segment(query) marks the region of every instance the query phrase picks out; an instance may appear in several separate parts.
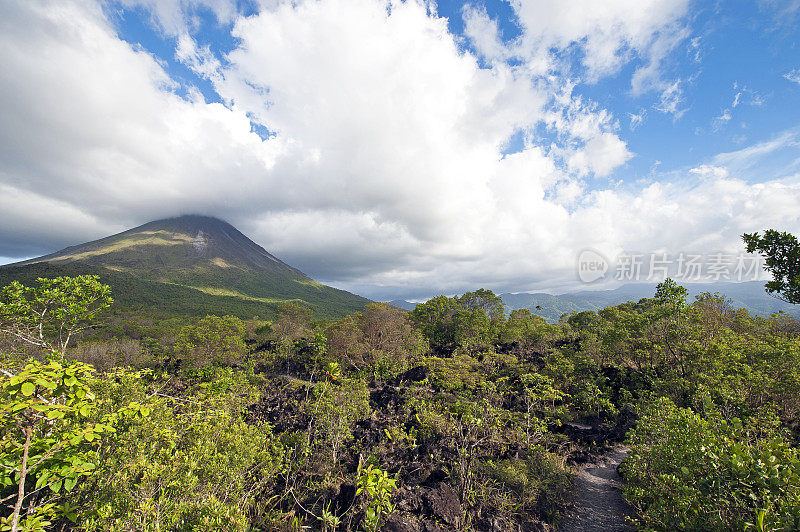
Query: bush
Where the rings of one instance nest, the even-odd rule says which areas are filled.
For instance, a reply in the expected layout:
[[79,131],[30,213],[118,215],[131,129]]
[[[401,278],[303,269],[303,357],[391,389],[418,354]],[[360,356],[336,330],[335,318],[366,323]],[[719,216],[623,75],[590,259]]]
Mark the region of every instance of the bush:
[[[154,397],[149,394],[143,381],[137,374],[119,372],[109,378],[97,394],[108,407],[137,398],[148,406],[149,418],[131,421],[122,427],[114,444],[103,448],[98,468],[89,480],[82,485],[74,500],[78,501],[80,522],[85,530],[121,531],[126,530],[249,530],[248,514],[267,485],[283,467],[283,447],[273,437],[269,425],[247,425],[240,415],[218,406],[229,402],[224,398],[214,399],[214,387],[204,388],[202,403],[191,397],[174,398]],[[225,385],[216,392],[222,395],[230,393]]]
[[523,459],[514,458],[497,460],[487,460],[481,463],[479,471],[488,481],[484,483],[488,503],[496,508],[501,514],[522,516],[529,515],[537,511],[550,518],[556,517],[569,494],[573,484],[571,474],[565,469],[563,461],[559,456],[540,447],[533,447],[528,450],[528,456]]
[[51,518],[60,517],[75,521],[76,515],[71,492],[82,479],[93,476],[103,462],[100,450],[112,444],[119,424],[124,425],[122,418],[135,416],[140,418],[149,414],[148,409],[134,403],[98,413],[102,405],[92,390],[98,383],[91,366],[78,363],[66,366],[52,360],[46,364],[32,362],[15,375],[4,370],[0,379],[0,493],[4,501],[14,499],[13,512],[0,518],[1,529],[39,531],[49,524]]
[[641,524],[660,530],[696,530],[723,531],[756,528],[762,530],[797,530],[800,525],[800,452],[791,446],[776,417],[766,411],[743,422],[736,417],[727,421],[714,412],[710,401],[705,401],[710,410],[706,418],[688,409],[676,407],[669,399],[661,398],[647,408],[636,429],[629,434],[631,452],[621,468],[626,480],[625,496],[641,513]]
[[340,447],[352,437],[352,424],[357,421],[368,417],[370,413],[369,397],[365,382],[359,378],[339,378],[335,380],[329,379],[317,384],[314,389],[314,399],[305,404],[305,410],[312,418],[315,438],[313,444],[317,449],[329,451],[334,464],[337,462]]
[[210,364],[220,364],[229,365],[241,363],[248,351],[245,341],[246,327],[243,321],[233,316],[206,316],[195,325],[189,325],[182,328],[179,333],[175,348],[175,353],[182,357],[183,366],[191,369],[206,366]]

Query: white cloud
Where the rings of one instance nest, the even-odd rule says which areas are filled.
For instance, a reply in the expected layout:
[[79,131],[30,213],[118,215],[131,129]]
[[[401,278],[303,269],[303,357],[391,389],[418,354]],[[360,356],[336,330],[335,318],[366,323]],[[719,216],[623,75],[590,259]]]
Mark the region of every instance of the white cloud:
[[632,131],[636,129],[643,123],[645,119],[647,114],[645,109],[641,109],[639,113],[629,113],[628,116],[630,120],[630,126],[629,126]]
[[636,60],[637,66],[631,80],[631,92],[637,96],[650,92],[660,94],[660,103],[654,108],[679,118],[685,110],[679,107],[682,99],[681,78],[671,79],[665,74],[665,66],[680,45],[686,44],[699,62],[699,39],[695,38],[687,41],[690,36],[686,23],[689,0],[618,0],[614,2],[599,2],[592,0],[515,0],[511,2],[522,33],[512,41],[502,42],[496,21],[490,18],[483,7],[466,6],[464,10],[465,34],[480,56],[492,63],[512,58],[523,61],[528,72],[540,76],[554,74],[593,83],[604,77],[617,74],[623,66]]
[[783,78],[793,83],[800,84],[800,68],[796,68],[785,74],[784,74]]
[[151,14],[153,23],[165,34],[174,37],[189,34],[198,28],[200,24],[199,15],[204,11],[211,12],[219,23],[231,23],[238,14],[237,4],[236,0],[116,0],[119,4],[129,7],[141,7]]
[[755,168],[760,166],[763,180],[763,174],[767,169],[766,159],[775,159],[775,156],[783,151],[800,148],[800,142],[797,131],[789,130],[778,135],[773,139],[755,144],[736,151],[718,154],[712,160],[713,164],[729,168],[736,173],[745,175]]
[[557,0],[533,1],[515,0],[512,4],[525,30],[524,43],[529,49],[552,48],[564,49],[570,46],[577,46],[584,52],[583,63],[591,80],[618,71],[631,54],[637,54],[647,59],[661,59],[651,56],[653,49],[660,46],[663,39],[671,37],[675,31],[673,24],[685,14],[689,0],[623,0],[612,2],[598,2],[591,0]]
[[627,148],[624,142],[615,135],[610,133],[602,133],[588,141],[584,147],[574,152],[568,159],[568,167],[579,175],[585,175],[591,172],[600,177],[608,176],[616,168],[628,161],[633,155]]
[[720,115],[713,118],[712,121],[712,129],[715,131],[719,131],[721,127],[728,123],[732,119],[731,110],[726,108]]
[[490,18],[483,7],[477,7],[467,4],[463,8],[463,19],[465,26],[464,34],[471,42],[481,57],[491,62],[507,59],[510,54],[509,48],[502,42],[497,21]]
[[733,88],[735,92],[733,101],[731,107],[735,108],[742,104],[746,104],[751,106],[758,107],[762,106],[766,102],[766,98],[758,92],[738,83],[734,83]]
[[775,21],[779,24],[792,24],[800,11],[800,0],[759,0],[759,2],[762,6],[772,10],[774,14]]
[[[593,178],[610,176],[632,157],[615,118],[595,103],[576,97],[569,79],[537,70],[554,57],[527,53],[529,61],[519,68],[499,59],[488,68],[459,46],[445,22],[414,1],[387,5],[373,0],[273,2],[248,19],[231,16],[239,46],[222,59],[193,40],[190,23],[180,22],[188,2],[159,3],[154,9],[165,32],[175,36],[177,58],[209,78],[227,105],[208,103],[196,93],[183,99],[156,58],[119,40],[99,6],[82,2],[37,3],[21,1],[0,3],[0,220],[0,256],[23,252],[31,242],[54,247],[92,238],[159,217],[195,211],[225,217],[274,253],[311,274],[373,295],[446,292],[486,285],[499,290],[533,288],[537,282],[573,282],[576,252],[590,246],[612,257],[624,249],[689,249],[701,235],[718,249],[739,249],[738,235],[776,220],[797,227],[800,191],[796,178],[749,185],[740,172],[746,153],[729,154],[707,164],[726,169],[698,182],[691,190],[667,183],[602,190]],[[630,54],[648,54],[657,33],[669,30],[684,3],[649,4],[653,13],[638,13],[629,20],[615,6],[607,16],[588,4],[574,2],[567,13],[586,6],[588,21],[570,21],[558,14],[551,29],[536,25],[533,15],[556,4],[514,5],[532,36],[522,46],[536,41],[585,47],[586,68],[596,73],[613,71]],[[521,130],[526,141],[519,153],[501,154],[510,137]],[[251,119],[276,133],[266,141],[251,131]],[[480,49],[501,58],[505,52],[489,40]],[[541,126],[553,134],[547,143],[533,134]],[[497,30],[476,25],[476,35]]]
[[653,108],[666,114],[672,114],[677,119],[681,117],[687,110],[684,106],[682,109],[683,99],[683,95],[682,80],[678,79],[667,86],[663,88],[659,98],[659,102]]
[[704,164],[697,167],[690,169],[690,173],[698,176],[704,179],[723,179],[729,177],[729,172],[727,168],[708,164]]
[[218,72],[222,65],[215,55],[211,52],[209,44],[199,48],[193,37],[186,33],[182,33],[177,37],[177,41],[175,57],[179,61],[185,64],[200,76],[208,78],[216,78]]

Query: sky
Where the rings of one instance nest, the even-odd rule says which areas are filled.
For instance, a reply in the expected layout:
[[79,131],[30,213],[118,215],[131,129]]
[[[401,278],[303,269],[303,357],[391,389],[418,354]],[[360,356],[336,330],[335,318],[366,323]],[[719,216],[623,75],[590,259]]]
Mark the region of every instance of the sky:
[[771,228],[800,234],[800,0],[570,0],[442,2],[361,0],[167,0],[73,1],[5,0],[0,11],[0,264],[36,256],[162,218],[195,212],[224,218],[279,258],[319,280],[376,299],[415,299],[485,287],[500,292],[586,288],[576,269],[585,250],[606,258],[612,271],[622,256],[741,254],[741,234]]

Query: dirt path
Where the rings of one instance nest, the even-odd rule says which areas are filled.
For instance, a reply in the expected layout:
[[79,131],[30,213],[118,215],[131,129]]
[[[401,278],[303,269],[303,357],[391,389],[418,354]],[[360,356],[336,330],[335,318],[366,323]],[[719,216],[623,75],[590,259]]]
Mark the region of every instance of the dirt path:
[[587,465],[577,476],[576,481],[575,508],[566,515],[558,529],[559,532],[620,532],[626,530],[625,517],[629,513],[630,509],[623,499],[621,494],[622,480],[616,469],[627,453],[627,449],[618,447],[605,456],[599,463]]

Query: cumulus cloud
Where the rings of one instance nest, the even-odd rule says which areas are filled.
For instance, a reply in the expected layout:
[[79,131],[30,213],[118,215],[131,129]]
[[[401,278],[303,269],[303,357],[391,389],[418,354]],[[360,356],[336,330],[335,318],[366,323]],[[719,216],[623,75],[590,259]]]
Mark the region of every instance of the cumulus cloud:
[[[481,10],[469,7],[464,15],[475,52],[465,50],[443,20],[426,3],[367,0],[330,0],[262,3],[259,13],[242,18],[231,5],[196,1],[146,2],[161,30],[175,41],[175,57],[209,80],[224,103],[208,103],[198,91],[181,92],[156,56],[120,40],[101,6],[85,2],[18,2],[0,3],[0,214],[0,256],[23,256],[94,238],[157,218],[192,212],[222,216],[284,260],[319,278],[375,297],[422,296],[486,286],[499,290],[520,290],[573,281],[576,252],[590,245],[610,257],[625,249],[688,249],[702,233],[705,245],[737,250],[739,233],[771,222],[796,225],[800,194],[796,178],[749,184],[740,173],[743,151],[708,163],[725,170],[686,171],[691,187],[669,182],[607,189],[597,185],[633,158],[613,114],[576,94],[570,73],[555,75],[560,49],[581,48],[584,73],[589,79],[617,71],[635,55],[649,65],[662,61],[654,50],[665,34],[674,39],[686,2],[621,3],[603,11],[592,2],[570,2],[562,14],[553,2],[513,3],[525,32],[516,43],[501,42],[496,24]],[[192,12],[211,5],[220,21],[229,23],[236,46],[222,58],[192,38]],[[503,151],[515,134],[524,140],[516,154]],[[269,128],[273,135],[261,139],[255,127]],[[538,17],[553,15],[553,26],[543,25]]]
[[664,46],[662,41],[672,39],[676,29],[673,24],[686,12],[689,0],[625,0],[605,3],[588,0],[548,0],[536,2],[517,1],[511,2],[525,30],[523,46],[530,50],[557,48],[565,49],[576,45],[583,53],[582,62],[591,80],[618,70],[632,54],[637,54],[657,63],[661,58],[657,49]]
[[[528,72],[536,74],[557,73],[573,75],[590,84],[617,72],[635,59],[638,65],[631,79],[631,93],[637,96],[653,91],[660,95],[660,103],[654,108],[679,118],[685,110],[681,108],[683,79],[666,77],[664,69],[669,57],[691,36],[685,23],[689,0],[620,0],[613,2],[599,2],[591,0],[555,0],[533,1],[516,0],[511,3],[523,32],[511,42],[502,42],[496,21],[491,19],[483,8],[469,5],[465,8],[465,33],[480,56],[493,63],[511,58],[523,61]],[[687,43],[688,48],[698,54],[699,42],[696,37]],[[579,58],[577,62],[564,60],[565,55]]]
[[728,168],[708,164],[704,164],[697,167],[690,169],[690,173],[699,176],[704,179],[723,179],[728,177],[729,173]]

